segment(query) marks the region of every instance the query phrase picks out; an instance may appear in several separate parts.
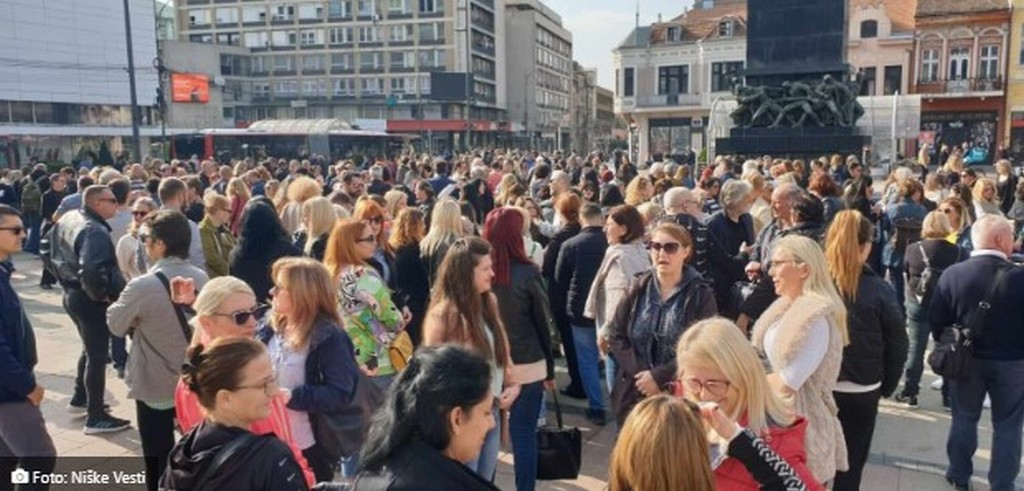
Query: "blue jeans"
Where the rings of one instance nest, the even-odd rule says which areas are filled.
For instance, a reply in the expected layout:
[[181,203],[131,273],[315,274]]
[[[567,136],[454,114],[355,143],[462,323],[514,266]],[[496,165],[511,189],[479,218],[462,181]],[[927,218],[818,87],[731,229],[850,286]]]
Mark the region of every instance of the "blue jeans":
[[465,465],[489,482],[493,482],[496,470],[498,453],[500,445],[501,429],[502,421],[498,410],[494,408],[493,413],[495,425],[486,435],[481,451],[478,457]]
[[40,215],[32,213],[23,215],[23,224],[27,230],[27,235],[23,245],[23,251],[38,255],[40,253],[41,229],[41,219]]
[[896,293],[898,304],[902,306],[906,302],[904,280],[902,269],[902,267],[887,267],[888,277],[889,282],[894,289]]
[[973,472],[972,459],[977,448],[977,431],[986,392],[991,397],[991,418],[993,430],[990,470],[987,477],[992,491],[1012,491],[1020,469],[1022,430],[1024,423],[1024,360],[1002,361],[975,358],[969,373],[951,382],[952,421],[946,447],[950,464],[945,475],[957,484],[964,485],[968,483]]
[[904,372],[905,372],[902,393],[908,396],[917,396],[920,391],[920,383],[924,367],[924,356],[928,343],[931,327],[920,304],[914,299],[908,298],[905,303],[907,315],[907,326],[909,342],[908,355],[905,365]]
[[611,394],[614,388],[614,384],[616,377],[617,363],[615,360],[613,355],[609,353],[606,356],[604,360],[605,364],[605,379],[609,395]]
[[598,369],[599,356],[595,328],[589,327],[583,327],[572,325],[574,345],[576,349],[579,370],[584,390],[588,398],[588,403],[590,411],[604,411],[604,397],[601,387],[601,375]]
[[537,416],[544,395],[543,381],[521,385],[521,392],[510,409],[509,429],[514,458],[515,483],[517,491],[534,491],[536,482],[537,458]]

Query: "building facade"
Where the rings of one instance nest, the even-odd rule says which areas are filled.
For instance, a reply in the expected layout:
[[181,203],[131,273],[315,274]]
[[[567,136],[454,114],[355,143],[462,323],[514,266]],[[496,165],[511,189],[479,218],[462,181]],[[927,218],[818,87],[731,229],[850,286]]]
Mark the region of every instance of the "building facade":
[[913,65],[914,43],[914,1],[902,0],[851,0],[849,5],[848,24],[847,62],[860,73],[862,79],[861,96],[876,96],[900,94],[908,94],[911,87],[911,69]]
[[[131,147],[131,107],[123,4],[108,0],[0,0],[0,85],[0,167],[22,166],[32,160],[73,162],[84,152],[97,152],[105,144],[115,155]],[[153,114],[158,78],[152,63],[156,56],[155,16],[153,2],[132,2],[130,13],[138,97],[141,108],[142,138],[145,147],[149,137],[158,134]]]
[[472,145],[493,143],[508,127],[499,123],[506,119],[504,4],[502,0],[314,0],[302,2],[277,0],[186,0],[177,2],[179,40],[247,48],[252,55],[240,66],[242,91],[251,93],[251,105],[235,107],[232,119],[237,123],[272,118],[334,118],[350,121],[374,121],[392,131],[417,132],[442,148],[465,147],[465,136],[472,134]]
[[637,143],[634,154],[639,159],[691,159],[710,144],[708,125],[710,112],[721,100],[730,98],[734,78],[739,77],[746,61],[746,2],[741,0],[722,0],[714,1],[697,1],[693,9],[669,21],[638,27],[612,52],[616,83],[615,96],[615,112],[623,116],[630,125]]
[[937,161],[937,155],[942,145],[963,147],[968,161],[989,164],[996,153],[1006,146],[1007,140],[1004,135],[1008,134],[1006,112],[1006,62],[1010,36],[1011,10],[1006,0],[918,0],[915,18],[915,82],[913,91],[922,95],[921,132],[919,143],[933,143],[933,162]]
[[584,154],[596,150],[606,150],[612,138],[612,127],[614,123],[614,95],[611,91],[597,85],[597,72],[595,68],[587,69],[574,62],[572,122],[571,126],[572,132],[571,149],[579,154]]
[[571,33],[562,26],[562,17],[538,0],[505,0],[507,61],[508,117],[514,128],[519,143],[543,150],[568,149],[572,146],[573,45]]
[[1009,122],[1003,135],[1008,143],[1007,149],[1016,164],[1024,160],[1024,0],[1013,0],[1013,11],[1011,20],[1010,39],[1007,51],[1008,64],[1006,75],[1007,86],[1006,95],[1006,112]]

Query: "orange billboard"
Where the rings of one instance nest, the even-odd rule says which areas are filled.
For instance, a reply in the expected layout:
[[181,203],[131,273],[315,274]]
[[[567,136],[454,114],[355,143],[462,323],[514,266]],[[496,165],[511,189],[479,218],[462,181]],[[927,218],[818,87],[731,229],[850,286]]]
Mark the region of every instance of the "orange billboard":
[[172,101],[178,103],[209,103],[209,79],[207,75],[200,74],[175,73],[171,75],[172,95]]

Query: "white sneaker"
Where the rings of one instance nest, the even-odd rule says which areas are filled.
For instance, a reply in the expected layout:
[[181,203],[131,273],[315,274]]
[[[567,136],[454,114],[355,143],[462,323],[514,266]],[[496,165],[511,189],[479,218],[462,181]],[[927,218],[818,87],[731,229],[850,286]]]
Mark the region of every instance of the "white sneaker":
[[941,390],[943,385],[943,380],[942,378],[938,378],[930,384],[930,388],[933,390]]
[[991,407],[991,400],[987,393],[983,402],[983,408],[988,409],[992,408]]

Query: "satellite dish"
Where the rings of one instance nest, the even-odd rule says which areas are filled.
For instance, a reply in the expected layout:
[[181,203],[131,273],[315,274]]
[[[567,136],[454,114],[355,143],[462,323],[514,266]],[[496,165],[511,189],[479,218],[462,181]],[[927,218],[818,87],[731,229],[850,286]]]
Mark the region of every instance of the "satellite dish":
[[225,78],[222,76],[215,76],[213,79],[213,85],[216,86],[224,86],[226,83]]

